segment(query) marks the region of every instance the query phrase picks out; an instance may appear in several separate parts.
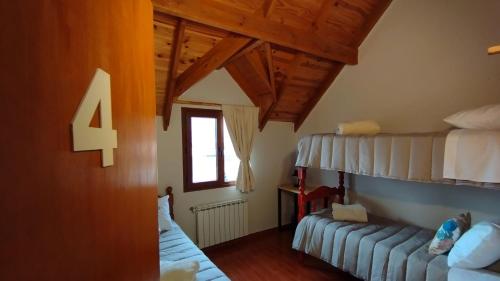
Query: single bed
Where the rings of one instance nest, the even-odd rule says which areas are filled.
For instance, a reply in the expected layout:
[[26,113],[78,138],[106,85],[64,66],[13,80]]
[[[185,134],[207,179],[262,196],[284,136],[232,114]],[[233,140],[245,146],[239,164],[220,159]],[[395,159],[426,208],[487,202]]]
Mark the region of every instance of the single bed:
[[[165,261],[171,262],[180,261],[198,261],[200,266],[198,273],[196,275],[196,280],[202,281],[203,280],[207,280],[221,281],[230,280],[190,239],[183,231],[178,224],[173,221],[172,229],[160,233],[159,238],[159,248],[160,262]],[[169,197],[169,206],[172,219],[174,219],[173,207],[174,201],[174,197],[172,193],[172,187],[167,187],[167,194]]]
[[363,280],[426,281],[446,281],[448,272],[447,257],[443,255],[434,256],[428,253],[428,246],[434,235],[433,231],[409,225],[399,224],[379,217],[369,216],[369,223],[357,223],[342,221],[335,221],[331,215],[331,210],[326,209],[304,217],[298,224],[294,238],[292,248],[322,260]]

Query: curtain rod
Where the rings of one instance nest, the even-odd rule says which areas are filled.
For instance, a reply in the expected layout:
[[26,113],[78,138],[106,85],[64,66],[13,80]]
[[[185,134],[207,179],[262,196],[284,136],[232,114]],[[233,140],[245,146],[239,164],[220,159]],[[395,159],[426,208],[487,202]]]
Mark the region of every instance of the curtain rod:
[[222,107],[222,104],[209,102],[194,101],[184,100],[175,99],[174,102],[174,103],[179,104],[193,105],[204,106],[209,106]]

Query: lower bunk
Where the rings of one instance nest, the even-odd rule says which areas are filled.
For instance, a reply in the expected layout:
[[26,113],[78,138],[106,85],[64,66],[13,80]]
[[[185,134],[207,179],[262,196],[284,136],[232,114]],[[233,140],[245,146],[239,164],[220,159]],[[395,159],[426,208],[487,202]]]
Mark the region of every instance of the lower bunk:
[[306,216],[298,224],[292,246],[294,249],[320,259],[363,280],[426,281],[446,281],[448,273],[447,257],[443,255],[432,255],[428,253],[428,247],[434,235],[432,231],[412,226],[396,224],[384,219],[369,216],[370,223],[359,223],[333,220],[330,210]]

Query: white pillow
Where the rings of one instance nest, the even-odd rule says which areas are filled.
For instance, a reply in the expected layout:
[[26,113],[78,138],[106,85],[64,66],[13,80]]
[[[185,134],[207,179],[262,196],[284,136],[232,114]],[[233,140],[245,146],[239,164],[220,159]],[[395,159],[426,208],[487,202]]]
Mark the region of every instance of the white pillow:
[[360,204],[346,205],[339,204],[335,203],[332,203],[332,213],[334,220],[345,221],[368,222],[366,209]]
[[170,197],[168,195],[157,199],[159,200],[158,201],[158,224],[159,232],[161,232],[169,230],[172,228],[172,222],[170,214],[168,198]]
[[483,268],[492,264],[500,259],[500,225],[492,222],[480,222],[472,227],[469,231],[465,232],[459,240],[455,243],[448,256],[448,266],[453,267],[457,267],[469,269],[476,269]]
[[196,280],[196,274],[199,269],[199,261],[178,261],[174,262],[164,261],[160,261],[160,281],[192,281]]
[[476,129],[493,130],[500,129],[500,104],[496,104],[492,105],[489,105],[474,109],[470,110],[462,111],[449,116],[444,119],[445,122],[456,127],[466,129]]

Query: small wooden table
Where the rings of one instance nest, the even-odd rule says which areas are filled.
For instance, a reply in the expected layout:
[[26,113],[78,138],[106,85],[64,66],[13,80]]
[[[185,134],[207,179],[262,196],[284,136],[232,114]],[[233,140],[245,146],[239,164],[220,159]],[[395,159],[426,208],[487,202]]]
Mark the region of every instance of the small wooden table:
[[[292,222],[293,226],[297,224],[298,206],[299,187],[294,186],[289,184],[284,184],[286,185],[279,185],[277,189],[278,195],[278,229],[282,231],[282,206],[281,202],[282,192],[287,192],[293,194],[294,198],[294,214]],[[303,193],[307,194],[314,189],[309,187],[308,186]]]

